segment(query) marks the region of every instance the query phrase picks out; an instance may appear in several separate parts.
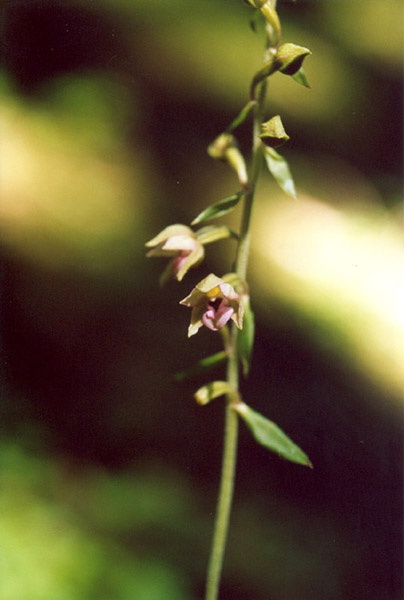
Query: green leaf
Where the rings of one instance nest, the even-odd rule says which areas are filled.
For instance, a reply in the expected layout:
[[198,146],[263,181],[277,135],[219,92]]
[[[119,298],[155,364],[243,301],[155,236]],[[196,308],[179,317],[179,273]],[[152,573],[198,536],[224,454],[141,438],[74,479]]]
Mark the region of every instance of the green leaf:
[[309,86],[308,80],[303,67],[301,67],[292,77],[296,82],[305,87],[310,89],[310,84]]
[[195,232],[197,239],[204,245],[223,239],[233,238],[238,239],[238,235],[232,230],[228,226],[211,225],[203,227]]
[[180,382],[197,375],[206,369],[211,369],[220,364],[226,361],[227,357],[227,353],[225,351],[221,351],[209,356],[204,358],[199,361],[192,367],[186,370],[179,372],[174,375],[175,379]]
[[238,349],[243,371],[244,377],[247,377],[249,373],[255,334],[255,317],[250,305],[249,298],[244,303],[244,309],[243,326],[238,335]]
[[274,149],[269,147],[265,147],[264,154],[268,169],[284,192],[292,197],[296,197],[295,185],[287,161]]
[[209,206],[204,210],[193,220],[191,224],[195,225],[205,221],[220,217],[224,215],[233,210],[240,200],[244,192],[238,192]]
[[235,129],[245,121],[249,114],[256,104],[256,101],[252,100],[246,104],[237,116],[232,122],[229,126],[226,131],[231,132]]
[[199,404],[204,405],[208,403],[212,400],[218,397],[226,394],[232,391],[232,387],[230,385],[227,381],[214,381],[206,385],[205,385],[198,389],[194,396],[196,400]]
[[234,405],[234,408],[243,419],[252,433],[257,442],[287,460],[296,463],[313,468],[313,466],[309,458],[276,424],[252,409],[246,403],[241,402]]

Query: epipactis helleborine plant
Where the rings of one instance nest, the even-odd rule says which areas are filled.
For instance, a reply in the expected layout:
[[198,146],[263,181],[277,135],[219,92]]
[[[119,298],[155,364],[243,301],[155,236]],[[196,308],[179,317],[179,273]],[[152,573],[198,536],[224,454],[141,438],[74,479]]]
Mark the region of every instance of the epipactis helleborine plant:
[[[217,367],[227,361],[226,380],[210,381],[196,391],[195,398],[203,406],[218,397],[226,396],[224,445],[221,481],[212,546],[207,575],[205,600],[217,600],[233,493],[239,418],[243,420],[257,442],[289,461],[312,467],[308,457],[277,425],[248,406],[242,399],[239,387],[240,366],[244,377],[248,377],[254,340],[254,315],[251,307],[246,280],[251,230],[251,217],[256,185],[264,162],[277,183],[285,193],[295,196],[295,186],[287,161],[274,149],[289,140],[280,116],[266,116],[266,84],[269,77],[278,73],[292,77],[298,84],[309,87],[302,63],[311,52],[306,48],[290,43],[282,43],[282,31],[275,0],[243,0],[255,10],[255,15],[251,20],[252,30],[256,30],[256,17],[261,18],[264,25],[264,64],[252,77],[249,89],[249,99],[234,120],[208,147],[208,153],[212,158],[222,161],[235,172],[239,188],[233,194],[210,205],[192,221],[193,225],[219,218],[233,210],[239,203],[243,204],[240,230],[237,234],[225,225],[208,225],[195,232],[188,225],[178,224],[168,226],[145,245],[152,249],[147,253],[147,257],[165,257],[170,260],[159,280],[163,284],[171,278],[181,281],[189,270],[200,265],[205,256],[204,246],[220,239],[232,238],[237,240],[234,272],[220,278],[211,273],[201,280],[179,304],[192,308],[188,337],[197,333],[203,326],[214,332],[221,330],[224,350],[203,359],[188,373],[192,374]],[[252,143],[249,167],[232,132],[252,115]]]

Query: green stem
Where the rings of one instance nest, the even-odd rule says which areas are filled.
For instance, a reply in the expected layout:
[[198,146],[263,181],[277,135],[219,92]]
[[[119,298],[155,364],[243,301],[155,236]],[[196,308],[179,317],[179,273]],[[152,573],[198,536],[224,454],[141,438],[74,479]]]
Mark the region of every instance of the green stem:
[[236,272],[240,279],[245,280],[247,271],[247,267],[250,243],[250,227],[251,217],[256,185],[262,165],[262,143],[260,137],[263,114],[266,92],[266,80],[261,84],[258,101],[254,109],[252,156],[252,161],[251,174],[249,180],[249,188],[246,193],[244,199],[244,207],[241,224],[236,261]]
[[226,542],[234,487],[238,432],[238,416],[228,401],[226,408],[225,437],[222,464],[222,473],[220,490],[217,508],[216,517],[212,547],[208,570],[206,593],[206,600],[217,600]]
[[[232,327],[227,373],[227,380],[234,391],[227,399],[221,479],[212,546],[208,569],[205,600],[217,600],[223,563],[225,547],[228,533],[230,515],[234,488],[237,454],[238,426],[238,416],[233,407],[240,399],[239,390],[239,372],[237,346],[238,328]],[[250,224],[256,184],[259,176],[262,162],[262,143],[259,137],[266,94],[266,82],[262,82],[260,89],[259,97],[254,109],[254,116],[251,172],[249,180],[249,186],[244,198],[244,205],[236,261],[236,272],[239,277],[244,280],[246,276],[250,242]]]

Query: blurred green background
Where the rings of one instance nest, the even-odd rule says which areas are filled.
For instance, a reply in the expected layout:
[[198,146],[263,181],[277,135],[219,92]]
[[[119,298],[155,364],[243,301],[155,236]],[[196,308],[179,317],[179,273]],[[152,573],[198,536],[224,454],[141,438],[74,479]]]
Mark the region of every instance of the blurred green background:
[[[219,340],[207,330],[187,341],[188,312],[177,303],[207,271],[228,272],[233,250],[229,241],[210,246],[204,266],[162,292],[156,283],[164,264],[144,259],[144,243],[169,223],[189,223],[204,206],[237,191],[234,175],[208,158],[205,147],[225,128],[246,101],[249,80],[261,62],[262,31],[253,34],[248,23],[252,11],[240,0],[15,0],[2,3],[1,12],[1,273],[2,385],[0,455],[0,600],[202,600],[220,466],[223,407],[220,400],[205,408],[195,406],[191,394],[209,375],[178,384],[172,375],[219,348]],[[254,216],[250,279],[258,326],[254,362],[245,393],[246,402],[275,421],[311,456],[314,472],[284,462],[257,446],[242,428],[236,495],[220,600],[399,600],[402,596],[402,444],[403,366],[402,131],[403,13],[401,0],[307,1],[278,3],[286,40],[311,48],[313,55],[306,63],[310,92],[279,73],[271,78],[268,117],[279,112],[292,139],[282,152],[291,163],[298,189],[297,201],[285,198],[266,174],[260,184]],[[249,125],[239,130],[240,147],[249,152]],[[237,228],[238,212],[229,220]]]

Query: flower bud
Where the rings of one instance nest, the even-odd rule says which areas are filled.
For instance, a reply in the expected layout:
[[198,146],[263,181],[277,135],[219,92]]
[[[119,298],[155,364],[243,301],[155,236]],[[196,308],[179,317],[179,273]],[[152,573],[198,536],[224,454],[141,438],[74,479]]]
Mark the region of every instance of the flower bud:
[[272,5],[270,1],[265,2],[260,9],[265,19],[270,31],[270,40],[273,45],[279,42],[281,35],[281,26],[279,18],[277,13],[275,9]]
[[222,133],[208,146],[208,153],[212,158],[224,161],[226,162],[236,171],[239,181],[243,188],[246,188],[248,184],[248,178],[246,166],[244,158],[239,149],[235,137],[229,133]]
[[286,133],[283,126],[280,115],[276,115],[266,122],[262,124],[262,132],[259,136],[264,144],[270,147],[274,148],[280,146],[290,139],[290,138]]
[[205,405],[214,399],[223,395],[227,394],[232,391],[230,384],[226,381],[214,381],[206,385],[205,385],[198,389],[194,396],[199,405]]
[[279,42],[281,35],[281,27],[279,18],[277,13],[271,1],[272,0],[248,0],[248,3],[253,7],[260,10],[261,14],[264,16],[266,23],[269,27],[271,43],[275,44]]
[[286,43],[279,46],[275,59],[275,64],[278,70],[287,75],[293,75],[301,68],[303,61],[306,56],[311,54],[311,51],[307,48],[298,46],[292,43]]

